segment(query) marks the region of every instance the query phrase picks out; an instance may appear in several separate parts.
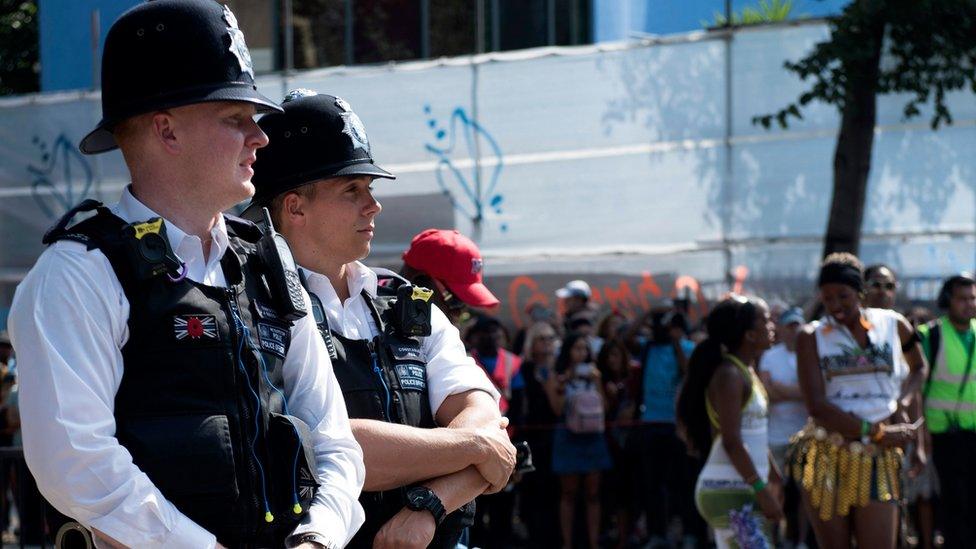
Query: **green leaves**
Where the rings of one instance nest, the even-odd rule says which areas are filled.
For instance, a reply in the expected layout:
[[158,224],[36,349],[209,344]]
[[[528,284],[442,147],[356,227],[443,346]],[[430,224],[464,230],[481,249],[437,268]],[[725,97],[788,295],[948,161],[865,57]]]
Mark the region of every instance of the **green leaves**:
[[[842,111],[853,90],[873,89],[877,94],[906,93],[910,96],[903,110],[904,118],[909,119],[922,114],[922,106],[931,104],[931,124],[933,128],[952,123],[952,117],[946,104],[946,94],[967,89],[976,92],[976,0],[854,0],[831,22],[829,39],[815,45],[812,51],[798,61],[785,63],[785,67],[804,81],[813,80],[811,86],[798,97],[800,108],[814,101],[830,104]],[[768,129],[773,118],[784,128],[791,118],[800,118],[796,102],[774,113],[754,117],[752,122]]]
[[0,0],[0,95],[34,92],[39,89],[38,77],[39,69],[37,4],[35,0]]
[[[731,16],[731,25],[752,25],[773,22],[784,21],[790,18],[794,5],[793,0],[760,0],[757,7],[744,7],[741,14],[733,12]],[[723,14],[716,12],[714,16],[714,23],[703,22],[704,27],[715,26],[720,27],[729,25],[728,18]]]

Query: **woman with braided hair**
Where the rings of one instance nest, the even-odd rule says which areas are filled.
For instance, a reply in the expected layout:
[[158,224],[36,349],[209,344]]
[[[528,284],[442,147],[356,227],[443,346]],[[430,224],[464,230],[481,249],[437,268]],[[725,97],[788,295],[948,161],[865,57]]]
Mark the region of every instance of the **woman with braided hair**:
[[760,300],[734,296],[724,300],[713,309],[706,320],[708,337],[695,348],[689,360],[688,375],[677,400],[678,425],[690,452],[699,455],[708,454],[707,461],[698,478],[695,494],[699,511],[714,531],[718,548],[736,547],[754,549],[769,547],[768,528],[763,518],[776,523],[783,518],[780,496],[782,479],[770,455],[767,440],[767,420],[768,398],[754,368],[756,360],[774,341],[774,328],[767,305]]
[[914,328],[895,311],[861,307],[864,294],[863,270],[859,259],[848,253],[834,253],[825,258],[818,277],[820,297],[826,312],[822,319],[805,327],[797,339],[798,378],[810,419],[806,427],[791,441],[789,473],[798,483],[819,544],[824,547],[850,547],[854,538],[858,547],[894,548],[897,537],[897,502],[900,497],[900,471],[903,447],[914,438],[918,424],[906,423],[907,413],[924,379],[926,366]]

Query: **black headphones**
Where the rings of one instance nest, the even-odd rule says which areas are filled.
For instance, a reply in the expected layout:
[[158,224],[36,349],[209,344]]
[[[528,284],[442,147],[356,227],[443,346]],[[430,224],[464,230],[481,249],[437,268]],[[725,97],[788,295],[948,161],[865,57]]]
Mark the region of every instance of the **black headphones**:
[[966,285],[976,285],[976,279],[970,272],[962,272],[949,278],[943,284],[937,298],[937,306],[944,311],[949,309],[952,293],[956,285],[963,283]]

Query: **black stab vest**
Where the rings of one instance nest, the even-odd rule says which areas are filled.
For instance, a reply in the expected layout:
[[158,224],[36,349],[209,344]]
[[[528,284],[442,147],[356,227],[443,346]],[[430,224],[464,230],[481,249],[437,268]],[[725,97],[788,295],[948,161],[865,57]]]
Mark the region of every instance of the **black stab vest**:
[[[284,411],[282,366],[290,343],[290,323],[279,317],[265,281],[264,268],[254,249],[261,230],[247,221],[225,215],[230,245],[220,261],[228,288],[210,287],[185,278],[175,282],[165,274],[140,280],[121,235],[125,222],[97,203],[97,215],[66,229],[68,219],[64,219],[45,236],[45,244],[64,239],[77,241],[107,256],[131,306],[128,321],[129,339],[122,348],[123,374],[115,399],[116,436],[137,465],[172,504],[228,547],[283,547],[285,538],[305,515],[315,491],[314,459],[308,425]],[[296,499],[302,510],[295,512]],[[269,510],[274,520],[266,521]]]
[[[378,286],[375,299],[363,289],[362,295],[380,335],[368,340],[356,340],[348,338],[330,328],[325,312],[318,297],[310,291],[316,323],[332,358],[333,368],[344,397],[350,419],[370,419],[422,428],[437,428],[430,406],[426,362],[421,349],[421,339],[397,333],[393,319],[396,296],[396,287]],[[371,549],[376,534],[388,520],[406,506],[406,487],[382,492],[362,492],[360,499],[367,517],[364,524],[346,547],[354,549]],[[447,549],[454,548],[463,529],[473,524],[474,501],[447,516],[438,529],[430,547]]]

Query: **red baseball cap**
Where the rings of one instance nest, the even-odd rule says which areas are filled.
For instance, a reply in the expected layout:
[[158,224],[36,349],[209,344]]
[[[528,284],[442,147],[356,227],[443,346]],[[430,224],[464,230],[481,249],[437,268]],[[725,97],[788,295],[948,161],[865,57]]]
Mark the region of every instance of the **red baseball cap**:
[[480,251],[474,242],[455,230],[427,229],[414,237],[409,248],[402,256],[405,263],[412,268],[425,273],[445,284],[447,288],[467,305],[486,308],[497,306],[500,302],[482,282],[483,261]]

